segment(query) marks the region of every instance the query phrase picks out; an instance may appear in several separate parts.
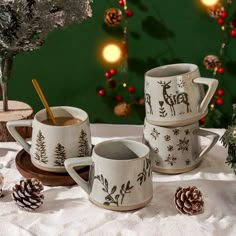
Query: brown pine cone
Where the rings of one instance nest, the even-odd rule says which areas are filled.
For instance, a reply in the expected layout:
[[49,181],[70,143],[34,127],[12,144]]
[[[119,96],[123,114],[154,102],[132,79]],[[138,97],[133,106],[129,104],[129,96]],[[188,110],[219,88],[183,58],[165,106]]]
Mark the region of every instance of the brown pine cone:
[[206,68],[206,69],[210,70],[214,70],[219,67],[220,67],[221,63],[218,57],[214,55],[208,55],[204,58],[203,63]]
[[204,202],[202,197],[202,193],[194,186],[193,187],[189,187],[185,188],[178,187],[176,191],[174,200],[177,210],[184,214],[193,215],[201,213],[203,210]]
[[127,102],[122,102],[118,104],[114,107],[114,113],[118,116],[124,117],[128,116],[131,111],[131,105],[126,103]]
[[41,182],[37,179],[35,178],[31,178],[33,179],[29,179],[21,180],[19,184],[16,184],[13,188],[12,198],[15,201],[19,208],[29,211],[32,211],[36,209],[42,205],[44,199],[44,195],[40,192],[43,190],[43,186]]
[[122,18],[122,13],[120,9],[116,8],[109,8],[111,9],[107,9],[104,14],[104,20],[107,25],[112,27],[116,27],[120,25]]

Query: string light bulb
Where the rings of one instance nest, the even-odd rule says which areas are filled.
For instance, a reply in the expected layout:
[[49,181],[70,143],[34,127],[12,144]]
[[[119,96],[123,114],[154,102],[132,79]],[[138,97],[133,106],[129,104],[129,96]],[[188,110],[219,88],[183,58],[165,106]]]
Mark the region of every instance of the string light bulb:
[[202,3],[206,6],[212,6],[216,4],[216,2],[217,4],[219,0],[201,0]]
[[114,63],[118,62],[121,58],[122,54],[121,50],[119,46],[115,44],[110,44],[106,45],[103,49],[102,54],[105,61],[109,63]]

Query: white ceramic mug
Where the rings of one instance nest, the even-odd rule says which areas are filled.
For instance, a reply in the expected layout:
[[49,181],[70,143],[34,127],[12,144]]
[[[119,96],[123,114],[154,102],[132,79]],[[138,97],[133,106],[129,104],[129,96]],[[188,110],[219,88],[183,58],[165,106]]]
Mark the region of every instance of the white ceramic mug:
[[[152,170],[158,172],[172,174],[177,173],[181,173],[189,171],[197,167],[203,159],[204,155],[213,147],[218,140],[219,136],[218,134],[199,128],[198,122],[190,125],[178,127],[164,127],[151,124],[145,118],[143,133],[143,141],[150,149],[150,155],[152,162]],[[202,149],[200,143],[199,138],[200,136],[205,137],[210,140],[206,147]]]
[[[100,207],[112,210],[124,211],[131,210],[143,207],[152,199],[153,193],[151,166],[151,161],[149,158],[149,148],[140,142],[129,140],[114,139],[112,140],[102,142],[96,145],[93,150],[92,157],[88,157],[67,159],[65,162],[65,166],[68,172],[75,181],[89,194],[89,198],[91,202]],[[74,168],[81,166],[90,166],[89,182],[85,182],[77,173]]]
[[[208,105],[216,90],[218,84],[218,80],[214,79],[200,77],[200,74],[197,65],[181,63],[179,64],[172,64],[158,67],[150,70],[145,73],[145,102],[146,118],[150,123],[162,126],[181,126],[196,122],[206,115],[208,111]],[[208,85],[208,89],[205,95],[203,84],[204,85]]]
[[[36,113],[33,120],[20,120],[7,122],[7,128],[16,141],[24,148],[26,152],[30,154],[32,163],[38,168],[46,171],[55,172],[66,172],[64,165],[64,161],[65,159],[77,156],[85,156],[90,155],[92,149],[90,127],[88,115],[86,112],[78,108],[65,106],[58,107],[51,107],[53,113],[56,118],[61,117],[68,117],[68,119],[79,119],[79,122],[71,125],[57,126],[42,123],[49,118],[45,109],[44,109]],[[32,137],[32,143],[31,145],[17,132],[16,127],[25,126],[33,128]]]

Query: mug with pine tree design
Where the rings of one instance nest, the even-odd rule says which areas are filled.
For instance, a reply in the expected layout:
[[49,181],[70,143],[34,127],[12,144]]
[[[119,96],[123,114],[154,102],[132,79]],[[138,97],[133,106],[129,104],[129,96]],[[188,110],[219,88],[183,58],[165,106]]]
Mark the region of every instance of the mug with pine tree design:
[[[42,170],[53,172],[66,172],[64,165],[65,160],[72,157],[81,157],[90,155],[92,148],[90,127],[88,114],[79,108],[66,106],[51,107],[56,121],[56,126],[51,122],[45,109],[38,111],[32,120],[27,120],[7,121],[7,128],[16,141],[23,147],[26,152],[30,154],[33,165]],[[33,127],[32,138],[32,143],[31,145],[17,132],[16,127]]]

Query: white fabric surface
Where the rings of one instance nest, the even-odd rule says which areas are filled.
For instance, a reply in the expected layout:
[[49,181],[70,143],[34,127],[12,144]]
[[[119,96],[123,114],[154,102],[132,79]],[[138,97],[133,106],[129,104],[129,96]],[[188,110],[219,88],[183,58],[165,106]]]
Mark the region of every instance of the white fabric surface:
[[[215,146],[206,156],[200,166],[191,172],[175,175],[168,175],[153,173],[153,181],[154,193],[152,201],[145,207],[141,209],[129,212],[118,212],[102,209],[95,206],[89,201],[86,193],[77,185],[70,187],[51,187],[45,186],[44,192],[45,198],[44,204],[40,208],[34,212],[26,212],[19,209],[11,199],[10,193],[13,185],[23,178],[16,168],[14,160],[17,153],[21,148],[19,145],[13,142],[7,143],[0,143],[0,164],[2,167],[0,171],[4,176],[4,197],[0,199],[0,236],[13,236],[44,235],[57,236],[61,235],[72,236],[80,235],[87,236],[121,236],[125,235],[134,236],[138,235],[143,236],[161,235],[200,236],[206,235],[221,236],[236,235],[236,177],[230,167],[225,162],[227,151],[219,142]],[[178,186],[185,187],[196,185],[202,191],[205,204],[205,209],[203,213],[195,216],[191,216],[183,215],[177,212],[173,200],[175,192]],[[143,126],[127,125],[116,125],[92,124],[91,127],[93,145],[103,140],[114,138],[128,137],[137,140],[141,140]],[[223,129],[209,129],[222,135],[224,131]],[[200,143],[205,144],[205,140],[203,138]]]

